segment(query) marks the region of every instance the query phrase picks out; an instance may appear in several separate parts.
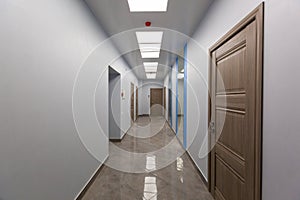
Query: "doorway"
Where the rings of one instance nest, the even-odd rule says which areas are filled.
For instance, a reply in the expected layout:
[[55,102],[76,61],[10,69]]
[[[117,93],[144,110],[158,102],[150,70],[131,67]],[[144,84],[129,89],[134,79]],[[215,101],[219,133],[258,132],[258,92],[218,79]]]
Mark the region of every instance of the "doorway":
[[168,107],[168,120],[171,127],[172,127],[172,90],[170,89],[168,89],[168,104],[169,102]]
[[116,70],[111,67],[109,67],[109,139],[116,140],[117,140],[121,139],[121,130],[119,126],[120,126],[121,117],[120,112],[121,114],[121,95],[120,97],[121,91],[121,78],[120,74]]
[[210,190],[215,199],[232,200],[261,200],[261,137],[262,102],[263,42],[263,4],[262,4],[251,13],[228,33],[210,49],[211,62],[210,73],[210,87],[211,97],[209,117],[210,121],[210,145],[212,149],[210,156],[210,171],[209,182]]
[[153,116],[163,116],[163,88],[151,88],[150,91],[150,115]]
[[131,124],[133,124],[134,120],[134,113],[135,115],[134,108],[135,107],[134,100],[135,100],[134,95],[134,89],[135,91],[134,87],[135,88],[133,83],[131,83],[131,91],[130,89],[131,98],[130,103],[131,101],[130,106],[130,112],[131,120]]

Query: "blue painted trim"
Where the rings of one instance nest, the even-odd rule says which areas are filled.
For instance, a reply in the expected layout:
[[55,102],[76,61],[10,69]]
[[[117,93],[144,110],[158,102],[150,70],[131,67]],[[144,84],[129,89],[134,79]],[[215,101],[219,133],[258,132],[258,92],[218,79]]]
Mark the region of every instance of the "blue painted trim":
[[184,119],[183,136],[183,141],[184,145],[183,143],[185,149],[187,149],[187,44],[185,44],[184,49]]
[[178,57],[177,55],[176,62],[176,70],[175,68],[176,72],[176,113],[175,118],[176,116],[175,120],[176,118],[176,136],[178,133],[178,103],[179,105],[178,98],[178,77],[177,79],[178,75]]

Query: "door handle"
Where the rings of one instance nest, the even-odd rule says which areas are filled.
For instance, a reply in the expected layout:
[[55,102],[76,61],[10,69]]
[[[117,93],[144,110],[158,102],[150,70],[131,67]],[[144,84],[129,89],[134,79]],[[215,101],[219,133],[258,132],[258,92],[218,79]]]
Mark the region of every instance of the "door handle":
[[213,121],[211,121],[209,125],[209,129],[211,133],[215,133],[215,122]]

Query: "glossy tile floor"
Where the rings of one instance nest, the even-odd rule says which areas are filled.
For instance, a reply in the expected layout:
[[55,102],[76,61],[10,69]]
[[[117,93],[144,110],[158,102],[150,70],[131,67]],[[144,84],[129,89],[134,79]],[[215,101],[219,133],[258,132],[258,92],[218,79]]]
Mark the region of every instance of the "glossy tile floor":
[[[92,185],[83,198],[85,200],[211,200],[213,199],[207,190],[192,162],[186,154],[170,128],[162,117],[140,117],[134,124],[122,141],[122,142],[110,144],[110,157]],[[128,152],[125,154],[117,152]]]
[[183,133],[184,129],[183,131],[184,123],[184,116],[182,115],[178,115],[178,132],[177,136],[179,139],[182,145],[183,143],[184,138],[183,140],[184,135],[183,137]]

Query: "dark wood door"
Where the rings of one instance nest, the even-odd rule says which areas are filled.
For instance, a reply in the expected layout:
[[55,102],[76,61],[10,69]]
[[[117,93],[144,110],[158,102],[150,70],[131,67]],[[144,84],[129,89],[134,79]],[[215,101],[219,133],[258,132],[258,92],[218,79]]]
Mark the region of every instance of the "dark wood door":
[[151,115],[156,116],[162,116],[163,114],[163,89],[161,88],[151,88],[150,91],[150,111]]
[[173,90],[169,89],[168,94],[168,104],[169,102],[168,107],[168,120],[171,124],[172,122],[171,123],[172,119],[172,91]]
[[130,103],[131,101],[130,106],[131,120],[133,123],[134,119],[134,85],[135,84],[131,83],[131,92],[130,90],[131,96],[131,100]]
[[212,48],[211,53],[212,58],[211,73],[211,145],[214,146],[211,156],[211,171],[210,188],[212,193],[216,200],[254,200],[260,198],[260,171],[261,155],[260,151],[261,141],[261,90],[262,58],[262,8],[260,7],[254,12],[223,39]]

